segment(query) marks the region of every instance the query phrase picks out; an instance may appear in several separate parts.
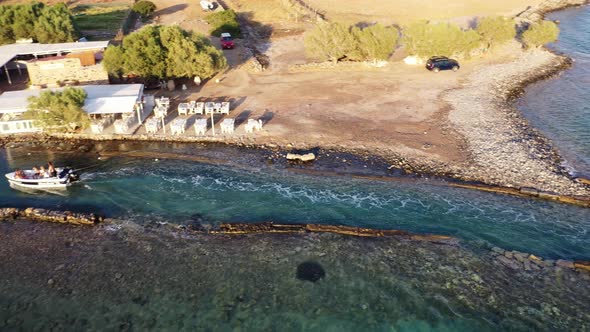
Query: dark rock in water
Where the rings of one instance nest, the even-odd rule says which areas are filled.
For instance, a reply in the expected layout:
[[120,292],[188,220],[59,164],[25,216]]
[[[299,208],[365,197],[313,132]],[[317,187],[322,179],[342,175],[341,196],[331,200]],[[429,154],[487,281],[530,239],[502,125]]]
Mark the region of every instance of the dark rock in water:
[[325,271],[321,265],[315,262],[305,262],[298,265],[296,277],[301,280],[315,282],[325,277]]

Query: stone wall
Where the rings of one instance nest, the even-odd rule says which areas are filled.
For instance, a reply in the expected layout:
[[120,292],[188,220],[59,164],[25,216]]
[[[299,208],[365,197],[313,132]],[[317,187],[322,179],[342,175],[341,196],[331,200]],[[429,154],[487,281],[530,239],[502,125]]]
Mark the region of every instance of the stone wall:
[[80,60],[76,58],[61,58],[53,60],[33,61],[27,63],[27,67],[31,84],[33,86],[51,86],[59,83],[76,82],[83,84],[108,84],[108,75],[101,64],[86,66],[82,66]]

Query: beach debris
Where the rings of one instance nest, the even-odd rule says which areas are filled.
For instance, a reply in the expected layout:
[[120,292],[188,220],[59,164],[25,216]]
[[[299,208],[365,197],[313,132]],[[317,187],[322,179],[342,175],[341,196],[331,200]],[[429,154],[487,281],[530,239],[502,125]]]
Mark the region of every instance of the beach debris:
[[289,153],[286,155],[287,160],[299,160],[303,162],[313,161],[316,158],[314,153],[301,154]]
[[322,266],[318,263],[309,261],[310,262],[305,262],[298,265],[296,275],[297,279],[305,281],[316,282],[325,277],[325,271]]
[[166,85],[168,90],[171,91],[173,91],[174,90],[176,86],[174,80],[169,80]]
[[410,65],[422,65],[426,62],[423,59],[417,56],[409,56],[405,58],[404,57],[403,61],[405,64]]

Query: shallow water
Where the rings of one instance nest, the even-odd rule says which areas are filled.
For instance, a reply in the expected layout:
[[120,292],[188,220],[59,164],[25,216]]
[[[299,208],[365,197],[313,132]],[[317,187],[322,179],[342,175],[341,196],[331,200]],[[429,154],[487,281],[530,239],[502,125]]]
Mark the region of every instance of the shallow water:
[[[497,262],[488,254],[480,255],[460,247],[390,238],[371,239],[325,234],[232,236],[194,235],[161,227],[145,227],[124,223],[90,228],[18,221],[0,223],[0,231],[4,237],[0,244],[0,330],[113,330],[298,331],[526,331],[587,330],[590,326],[590,275],[557,268],[529,272],[513,270]],[[296,277],[298,265],[312,261],[324,270],[324,277],[316,282],[301,280]]]
[[[533,199],[526,199],[443,186],[426,180],[406,181],[377,181],[335,176],[319,176],[296,174],[288,169],[270,166],[256,166],[240,163],[232,165],[214,165],[192,161],[133,158],[113,158],[107,161],[96,161],[95,167],[82,172],[82,184],[71,187],[64,195],[23,193],[10,189],[4,181],[0,186],[0,206],[33,206],[81,211],[95,211],[107,216],[135,221],[140,224],[157,220],[181,224],[198,222],[214,226],[222,222],[253,222],[272,221],[284,223],[314,223],[359,226],[382,229],[399,229],[413,232],[452,235],[475,247],[497,246],[531,253],[548,258],[590,259],[590,234],[590,209]],[[11,167],[24,167],[37,161],[51,158],[44,152],[27,154],[25,149],[12,149],[10,153]],[[63,154],[54,158],[70,161],[77,159],[87,164],[91,156]],[[5,154],[0,163],[0,172],[9,171]]]
[[560,21],[561,34],[558,42],[549,47],[560,53],[564,53],[574,59],[573,67],[560,74],[557,78],[539,82],[528,87],[524,96],[517,102],[517,106],[534,127],[540,129],[542,133],[553,140],[569,165],[577,173],[583,176],[590,177],[590,95],[589,91],[590,87],[590,6],[578,7],[550,14],[548,18]]

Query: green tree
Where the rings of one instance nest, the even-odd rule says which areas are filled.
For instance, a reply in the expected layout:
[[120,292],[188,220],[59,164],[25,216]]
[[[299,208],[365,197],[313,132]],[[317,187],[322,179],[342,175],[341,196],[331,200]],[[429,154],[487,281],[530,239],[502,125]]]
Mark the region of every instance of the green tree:
[[69,10],[64,3],[59,3],[54,6],[50,6],[44,7],[39,18],[35,24],[35,35],[38,42],[43,43],[56,43],[68,41],[74,41],[76,38],[76,30],[74,26],[73,19]]
[[125,72],[125,65],[124,52],[121,46],[111,45],[104,51],[103,57],[102,64],[106,71],[114,76],[119,77]]
[[192,33],[191,34],[175,26],[166,26],[161,29],[161,38],[162,44],[167,50],[167,71],[166,73],[168,77],[191,77],[198,76],[204,78],[212,77],[220,68],[226,68],[226,59],[204,36]]
[[132,10],[133,11],[139,14],[144,19],[150,16],[155,12],[156,6],[153,2],[145,0],[142,0],[137,2],[133,5]]
[[473,50],[481,45],[481,36],[473,30],[463,30],[457,26],[452,24],[444,23],[431,24],[425,21],[421,21],[405,27],[403,33],[403,42],[409,54],[427,57],[437,55],[449,56],[456,55],[467,55]]
[[551,21],[542,21],[538,23],[532,23],[526,31],[522,34],[522,40],[526,47],[539,47],[545,44],[549,43],[554,42],[558,39],[560,31],[558,25]]
[[29,103],[27,112],[25,112],[25,117],[35,120],[36,124],[48,131],[73,132],[79,129],[84,129],[88,127],[90,123],[87,113],[82,108],[87,95],[83,89],[70,87],[60,91],[43,91],[38,97],[34,96],[29,97],[28,101]]
[[155,77],[162,78],[166,77],[166,66],[167,50],[162,46],[160,38],[161,26],[148,26],[123,38],[122,48],[124,53],[124,72],[127,74],[133,74],[145,77]]
[[39,42],[44,43],[71,42],[76,39],[76,31],[70,11],[65,4],[61,3],[54,6],[46,6],[41,3],[34,2],[29,4],[11,5],[0,5],[0,44],[6,44],[15,42],[15,40],[23,38],[31,38]]
[[14,10],[14,22],[12,28],[14,33],[15,39],[28,38],[35,38],[35,28],[34,30],[35,21],[40,17],[43,10],[45,6],[41,3],[30,3],[32,4],[15,5]]
[[202,78],[208,78],[228,66],[222,52],[213,47],[208,39],[201,35],[186,32],[177,26],[148,26],[125,37],[121,46],[109,46],[104,55],[103,64],[109,73],[118,76],[122,74],[133,74],[145,77],[167,78],[174,77],[191,77],[198,76]]
[[6,44],[13,43],[15,39],[13,28],[14,18],[14,7],[12,6],[0,5],[0,27],[2,27],[0,30],[0,45]]
[[220,37],[221,33],[229,33],[235,37],[241,37],[241,32],[236,12],[232,10],[225,10],[213,13],[209,15],[204,19],[213,27],[210,30],[211,35],[215,36]]
[[480,35],[489,48],[500,45],[516,37],[516,22],[512,19],[499,16],[497,17],[483,17],[478,23],[476,30]]
[[356,27],[352,28],[352,33],[357,41],[356,49],[357,47],[356,57],[361,60],[369,60],[374,61],[383,60],[387,60],[394,50],[397,44],[399,34],[397,29],[393,27],[386,27],[380,24],[375,24],[375,25],[367,27],[363,29]]
[[357,49],[358,45],[357,41],[351,31],[350,27],[341,23],[335,22],[329,23],[325,22],[319,24],[304,37],[305,51],[308,56],[324,61],[329,61],[336,62],[349,56],[354,55]]

